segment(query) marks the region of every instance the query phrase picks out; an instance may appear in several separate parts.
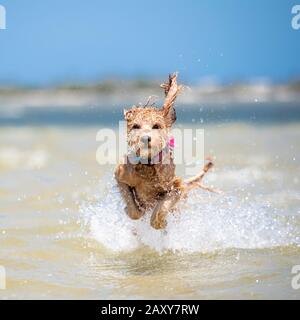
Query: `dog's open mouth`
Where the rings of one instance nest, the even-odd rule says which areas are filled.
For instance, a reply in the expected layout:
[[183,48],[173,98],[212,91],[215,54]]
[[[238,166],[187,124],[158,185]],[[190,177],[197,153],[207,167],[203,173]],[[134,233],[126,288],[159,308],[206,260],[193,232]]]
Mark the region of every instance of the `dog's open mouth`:
[[157,152],[152,148],[148,146],[143,146],[131,151],[128,154],[128,160],[133,164],[149,164],[147,165],[155,164],[154,158],[155,160],[160,152],[160,150],[157,150]]
[[157,164],[163,161],[163,160],[169,153],[173,148],[173,142],[171,143],[167,143],[165,147],[161,148],[156,148],[149,146],[140,146],[136,149],[135,150],[131,149],[131,152],[128,153],[128,157],[129,161],[133,164],[143,164],[152,165]]
[[[141,163],[151,164],[152,160],[155,155],[155,152],[151,146],[144,146],[140,148],[139,147],[136,153],[136,156],[139,157]],[[158,150],[157,154],[159,152]]]
[[147,145],[149,146],[143,146],[138,149],[138,157],[139,155],[142,159],[146,159],[150,160],[154,154],[155,151],[151,147],[151,145]]
[[139,145],[134,148],[130,147],[130,150],[128,154],[128,159],[130,163],[135,164],[145,164],[150,165],[157,164],[163,161],[163,160],[174,148],[174,139],[172,136],[167,143],[163,146],[159,145],[160,146],[155,146],[150,144],[146,145]]

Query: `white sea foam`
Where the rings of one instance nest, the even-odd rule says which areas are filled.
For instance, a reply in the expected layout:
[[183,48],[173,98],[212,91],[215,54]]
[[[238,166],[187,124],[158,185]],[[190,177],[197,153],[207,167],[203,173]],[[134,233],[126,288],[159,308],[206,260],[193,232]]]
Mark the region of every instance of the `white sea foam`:
[[137,221],[129,218],[124,211],[124,204],[114,182],[109,182],[103,197],[95,204],[85,204],[80,208],[85,223],[88,227],[90,236],[108,249],[116,252],[125,251],[131,251],[146,246],[159,252],[163,252],[168,250],[175,251],[198,252],[206,253],[229,248],[243,248],[248,249],[267,248],[292,244],[300,244],[299,237],[297,237],[297,226],[290,222],[287,217],[279,216],[276,211],[263,204],[248,203],[236,196],[210,194],[199,190],[191,194],[186,202],[181,203],[177,214],[169,215],[166,230],[156,230],[150,227],[148,215]]

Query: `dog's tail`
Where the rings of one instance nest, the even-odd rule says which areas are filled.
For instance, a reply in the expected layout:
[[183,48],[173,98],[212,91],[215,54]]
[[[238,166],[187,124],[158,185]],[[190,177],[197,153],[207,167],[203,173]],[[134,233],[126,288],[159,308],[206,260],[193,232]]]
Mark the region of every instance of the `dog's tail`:
[[202,184],[202,180],[205,175],[214,165],[214,164],[211,158],[207,158],[207,162],[204,166],[202,170],[195,176],[191,178],[185,180],[183,184],[184,186],[185,191],[187,192],[195,188],[201,188],[208,191],[213,192],[220,193],[221,191],[217,189],[207,186]]

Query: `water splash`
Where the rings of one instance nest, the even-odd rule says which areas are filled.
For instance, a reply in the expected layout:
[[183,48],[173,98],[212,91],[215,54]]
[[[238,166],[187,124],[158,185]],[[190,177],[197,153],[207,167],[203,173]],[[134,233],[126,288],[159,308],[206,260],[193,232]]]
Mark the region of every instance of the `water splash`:
[[88,227],[91,237],[100,243],[109,250],[116,252],[131,251],[146,246],[160,253],[169,250],[175,252],[179,251],[204,253],[233,248],[255,249],[300,244],[297,234],[297,225],[288,220],[294,217],[279,216],[273,208],[256,203],[246,202],[237,196],[221,195],[216,195],[197,190],[192,193],[186,202],[180,203],[178,213],[169,215],[167,228],[163,230],[156,230],[150,227],[150,215],[148,214],[138,221],[132,220],[125,214],[124,205],[114,181],[107,182],[107,189],[102,199],[94,204],[85,204],[81,206],[81,212],[84,222]]

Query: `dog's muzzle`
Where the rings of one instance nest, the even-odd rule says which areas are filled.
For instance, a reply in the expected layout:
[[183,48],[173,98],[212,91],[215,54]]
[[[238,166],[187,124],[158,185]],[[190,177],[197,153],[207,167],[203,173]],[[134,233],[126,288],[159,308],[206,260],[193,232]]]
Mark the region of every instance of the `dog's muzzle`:
[[[132,150],[128,153],[127,158],[128,162],[132,164],[141,164],[152,165],[156,164],[161,163],[166,155],[172,152],[175,146],[175,144],[174,137],[171,137],[165,147],[157,154],[153,157],[149,158],[143,158],[140,156],[138,156],[136,150]],[[151,137],[150,137],[146,135],[146,136],[141,137],[141,142],[143,138],[145,142],[148,146],[150,141],[151,143]]]

